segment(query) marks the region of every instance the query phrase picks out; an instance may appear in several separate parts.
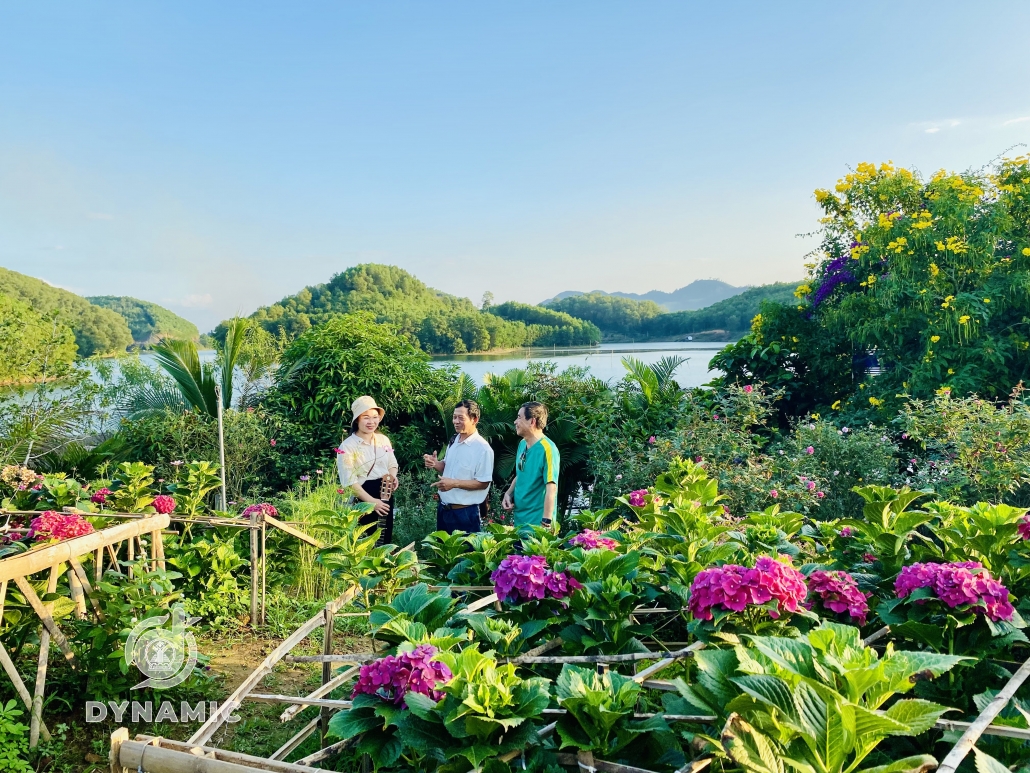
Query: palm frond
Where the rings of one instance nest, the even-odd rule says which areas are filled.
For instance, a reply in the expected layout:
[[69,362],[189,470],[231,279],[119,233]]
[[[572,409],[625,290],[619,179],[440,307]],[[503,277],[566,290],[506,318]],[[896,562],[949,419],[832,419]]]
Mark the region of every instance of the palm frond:
[[162,369],[166,371],[177,384],[185,400],[195,409],[213,415],[216,411],[213,379],[209,368],[203,368],[200,362],[198,350],[194,342],[186,340],[166,339],[154,347],[155,358]]
[[653,369],[635,357],[622,357],[622,363],[628,372],[628,378],[637,384],[647,401],[652,402],[660,387],[658,377]]
[[252,326],[252,321],[239,317],[235,317],[228,322],[224,343],[219,352],[219,377],[221,389],[223,409],[231,407],[233,388],[233,376],[247,334]]
[[659,386],[663,389],[673,382],[673,376],[676,370],[682,365],[687,362],[689,358],[683,357],[676,355],[662,357],[656,364],[650,366],[652,370],[657,378]]
[[162,412],[168,409],[179,411],[188,411],[192,406],[186,400],[181,390],[169,385],[144,385],[128,391],[118,403],[118,410],[131,420],[136,420],[148,415]]

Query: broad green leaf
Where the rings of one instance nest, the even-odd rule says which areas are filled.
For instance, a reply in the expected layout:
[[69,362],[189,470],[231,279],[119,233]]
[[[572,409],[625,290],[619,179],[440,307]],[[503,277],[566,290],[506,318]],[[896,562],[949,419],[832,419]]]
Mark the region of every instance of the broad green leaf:
[[943,714],[953,709],[928,701],[920,699],[907,699],[896,702],[885,712],[890,718],[906,725],[910,734],[917,735],[930,729]]
[[784,773],[783,763],[772,742],[764,735],[746,722],[738,715],[732,713],[723,729],[721,738],[724,749],[733,761],[752,773]]
[[973,750],[975,757],[975,762],[978,773],[1010,773],[1009,768],[1004,765],[992,756],[982,751],[974,745]]
[[854,706],[855,716],[856,733],[865,745],[874,737],[883,737],[893,735],[904,735],[909,733],[908,725],[892,718],[884,712],[875,711],[859,706]]
[[803,730],[801,718],[794,702],[794,698],[790,685],[778,677],[767,675],[750,675],[729,679],[732,683],[736,685],[747,694],[759,701],[776,709],[799,731]]
[[328,730],[330,734],[343,740],[347,739],[365,732],[374,728],[383,726],[383,720],[367,709],[352,709],[347,711],[341,711],[333,715],[329,721]]

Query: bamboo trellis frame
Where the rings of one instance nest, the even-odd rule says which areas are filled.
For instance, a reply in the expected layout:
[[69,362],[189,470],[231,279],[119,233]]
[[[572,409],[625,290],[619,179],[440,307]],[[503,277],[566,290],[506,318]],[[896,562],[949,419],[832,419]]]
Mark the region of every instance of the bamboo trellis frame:
[[[120,524],[44,547],[0,559],[0,620],[2,618],[9,582],[13,581],[42,625],[34,689],[31,696],[4,645],[0,641],[0,662],[18,694],[30,712],[30,748],[36,748],[40,736],[49,741],[50,734],[42,718],[42,710],[51,641],[58,646],[71,666],[76,669],[78,663],[70,644],[52,616],[52,602],[43,602],[28,579],[32,575],[49,570],[46,594],[54,593],[61,574],[67,572],[70,592],[76,604],[76,613],[81,619],[87,615],[86,600],[90,601],[94,615],[100,615],[91,584],[80,561],[83,556],[91,556],[95,564],[94,582],[101,578],[105,554],[111,558],[115,569],[120,572],[117,557],[122,543],[127,543],[126,552],[132,558],[138,545],[141,558],[153,568],[164,568],[164,555],[161,531],[169,525],[168,515],[157,514]],[[150,537],[149,559],[143,540],[144,534]]]
[[[259,770],[275,773],[305,773],[319,769],[312,767],[354,744],[356,738],[326,745],[325,726],[331,712],[350,710],[352,701],[332,699],[327,696],[356,676],[361,664],[377,657],[376,653],[332,654],[332,620],[358,592],[353,587],[301,626],[253,671],[215,714],[186,742],[173,742],[141,734],[129,742],[127,730],[119,729],[112,737],[112,773],[200,773],[242,773]],[[321,711],[267,759],[225,751],[208,745],[215,732],[243,700],[273,704],[288,704],[279,719],[286,723],[308,707],[317,707]],[[698,641],[673,651],[591,656],[544,656],[563,642],[557,637],[507,662],[525,664],[593,663],[602,673],[615,663],[633,664],[646,660],[656,661],[634,674],[633,679],[646,689],[676,691],[674,683],[651,678],[654,674],[684,659],[692,657],[706,645]],[[940,730],[964,730],[963,735],[939,768],[939,773],[952,773],[982,734],[1030,741],[1030,730],[990,724],[1030,674],[1029,659],[973,723],[939,719],[935,726]],[[322,663],[322,685],[304,697],[254,692],[261,680],[279,662],[303,662]],[[575,754],[558,753],[559,764],[605,773],[653,773],[649,771],[600,759],[587,752]],[[311,656],[290,656],[289,651],[321,626],[324,630],[322,654]],[[318,730],[322,730],[321,749],[291,764],[281,761]],[[638,713],[633,718],[664,716],[672,722],[711,723],[718,719],[708,715],[677,715]],[[702,758],[687,763],[675,773],[699,773],[711,763],[711,758]],[[473,611],[498,603],[495,593],[474,601],[463,611]],[[433,586],[434,590],[487,591],[489,586]],[[866,645],[891,633],[887,626],[863,640]],[[331,663],[353,664],[335,677],[331,676]],[[556,724],[552,722],[537,732],[540,739],[553,734]],[[511,761],[524,752],[517,750],[501,756],[501,761]],[[544,709],[542,716],[563,715],[564,709]],[[654,612],[675,612],[662,609]]]

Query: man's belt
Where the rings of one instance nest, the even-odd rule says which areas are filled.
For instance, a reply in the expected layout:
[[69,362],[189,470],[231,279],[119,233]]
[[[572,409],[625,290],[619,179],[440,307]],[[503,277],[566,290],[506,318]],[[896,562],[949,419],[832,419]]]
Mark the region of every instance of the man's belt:
[[479,507],[479,503],[469,504],[450,504],[440,502],[441,506],[447,509],[452,510],[456,510],[465,509],[471,507]]

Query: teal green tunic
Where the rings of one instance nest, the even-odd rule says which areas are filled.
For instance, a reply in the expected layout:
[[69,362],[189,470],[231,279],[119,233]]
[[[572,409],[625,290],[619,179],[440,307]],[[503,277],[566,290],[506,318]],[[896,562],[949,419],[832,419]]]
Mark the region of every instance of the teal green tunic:
[[520,441],[516,456],[516,481],[513,498],[514,502],[514,526],[519,527],[533,525],[539,526],[542,522],[545,493],[547,483],[558,483],[560,459],[559,451],[552,441],[544,436],[532,446],[528,450],[524,439]]

